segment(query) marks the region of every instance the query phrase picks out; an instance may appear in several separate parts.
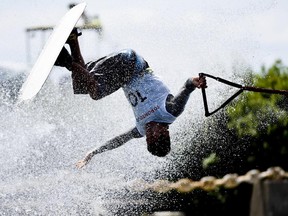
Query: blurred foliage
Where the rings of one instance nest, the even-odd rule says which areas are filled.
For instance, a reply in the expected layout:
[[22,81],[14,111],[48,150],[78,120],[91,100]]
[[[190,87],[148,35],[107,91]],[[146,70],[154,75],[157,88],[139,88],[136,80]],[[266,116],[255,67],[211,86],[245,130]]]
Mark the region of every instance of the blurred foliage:
[[[228,119],[227,125],[229,129],[235,130],[236,136],[240,139],[249,140],[252,150],[251,154],[247,159],[248,162],[265,165],[260,167],[266,168],[267,166],[280,165],[287,167],[288,149],[288,96],[276,94],[246,92],[240,95],[239,99],[227,109]],[[284,90],[288,90],[288,67],[284,66],[282,62],[279,60],[274,63],[272,67],[268,69],[262,67],[261,73],[251,76],[253,82],[256,87]]]
[[216,153],[211,153],[208,157],[204,158],[202,164],[203,168],[206,169],[211,165],[216,163],[219,162],[220,159],[219,158]]

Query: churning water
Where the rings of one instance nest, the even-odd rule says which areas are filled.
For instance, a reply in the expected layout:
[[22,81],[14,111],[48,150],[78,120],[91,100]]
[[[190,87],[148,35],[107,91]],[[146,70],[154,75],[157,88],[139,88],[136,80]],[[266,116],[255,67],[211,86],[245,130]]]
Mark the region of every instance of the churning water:
[[23,104],[16,104],[17,92],[23,81],[23,74],[19,73],[11,77],[11,70],[8,74],[2,68],[1,103],[0,107],[1,119],[0,129],[1,153],[0,162],[1,166],[0,181],[1,215],[41,215],[52,214],[56,215],[83,214],[88,213],[96,215],[104,211],[103,204],[118,202],[119,193],[129,186],[129,182],[143,178],[152,180],[155,170],[160,170],[167,163],[167,159],[153,157],[146,149],[145,139],[134,140],[115,150],[95,156],[89,165],[80,171],[76,169],[75,164],[78,160],[83,158],[88,150],[102,145],[109,139],[129,129],[134,127],[134,118],[129,104],[121,91],[99,101],[93,101],[87,96],[73,95],[70,77],[65,77],[59,82],[54,82],[49,78],[44,87],[34,100]]
[[[114,211],[125,202],[135,202],[133,197],[129,198],[130,188],[135,180],[144,179],[151,182],[156,178],[155,173],[169,173],[167,166],[174,152],[180,154],[188,147],[180,143],[185,143],[185,138],[193,136],[194,130],[203,124],[203,106],[199,90],[192,93],[190,100],[185,111],[170,128],[172,140],[172,150],[170,155],[165,158],[158,158],[151,155],[146,149],[145,138],[132,140],[120,148],[95,156],[85,168],[80,170],[76,169],[75,164],[78,160],[83,158],[88,151],[103,144],[109,139],[133,127],[135,122],[130,106],[121,90],[99,101],[95,101],[84,95],[73,95],[70,76],[64,76],[56,81],[49,78],[43,88],[33,101],[21,104],[16,103],[18,89],[22,84],[24,77],[21,72],[9,77],[3,68],[2,78],[0,111],[1,115],[0,134],[1,169],[0,176],[0,207],[2,215],[108,215]],[[185,136],[178,136],[181,131],[188,131]],[[213,86],[210,91],[219,96]]]

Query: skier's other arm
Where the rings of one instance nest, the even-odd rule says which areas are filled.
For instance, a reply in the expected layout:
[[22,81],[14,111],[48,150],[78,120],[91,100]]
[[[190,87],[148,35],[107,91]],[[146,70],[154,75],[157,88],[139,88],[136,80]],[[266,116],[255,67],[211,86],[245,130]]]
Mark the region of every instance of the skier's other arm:
[[87,164],[92,158],[94,155],[98,154],[117,148],[121,146],[129,141],[134,138],[141,138],[142,136],[138,131],[136,127],[135,127],[127,132],[115,137],[112,139],[108,141],[102,146],[91,151],[86,154],[85,158],[77,162],[76,166],[79,168],[81,168]]

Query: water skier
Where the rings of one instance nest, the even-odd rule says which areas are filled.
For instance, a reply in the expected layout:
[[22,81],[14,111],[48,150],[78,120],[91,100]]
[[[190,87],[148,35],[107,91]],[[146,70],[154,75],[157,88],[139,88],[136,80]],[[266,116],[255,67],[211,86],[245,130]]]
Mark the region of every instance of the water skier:
[[163,82],[157,77],[144,59],[134,51],[130,49],[124,50],[111,54],[92,62],[85,64],[80,49],[78,39],[78,33],[75,28],[67,41],[71,51],[71,56],[64,46],[54,65],[65,67],[72,72],[72,82],[74,94],[89,94],[92,99],[98,100],[116,91],[121,88],[124,90],[125,95],[132,107],[136,120],[136,127],[110,140],[100,147],[87,153],[84,159],[79,161],[76,165],[79,169],[87,164],[95,154],[97,154],[114,149],[134,138],[140,138],[146,136],[147,148],[150,153],[156,156],[162,157],[167,155],[170,151],[171,147],[169,132],[169,126],[183,111],[191,93],[197,88],[206,88],[206,81],[205,77],[196,77],[187,79],[177,95],[173,96]]

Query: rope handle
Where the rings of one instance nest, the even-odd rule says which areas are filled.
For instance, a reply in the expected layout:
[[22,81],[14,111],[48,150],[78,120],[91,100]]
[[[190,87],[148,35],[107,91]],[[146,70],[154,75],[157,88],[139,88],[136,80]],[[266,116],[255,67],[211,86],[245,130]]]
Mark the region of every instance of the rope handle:
[[216,109],[214,111],[210,112],[208,106],[206,92],[205,88],[202,88],[202,94],[204,106],[205,114],[206,117],[210,116],[226,106],[228,104],[240,94],[245,90],[246,91],[259,92],[263,93],[278,94],[284,95],[288,97],[288,90],[278,90],[263,88],[248,86],[243,86],[239,84],[229,81],[219,77],[216,77],[212,75],[204,73],[199,73],[199,77],[208,77],[225,84],[236,88],[239,88],[239,90],[229,98],[222,104]]

